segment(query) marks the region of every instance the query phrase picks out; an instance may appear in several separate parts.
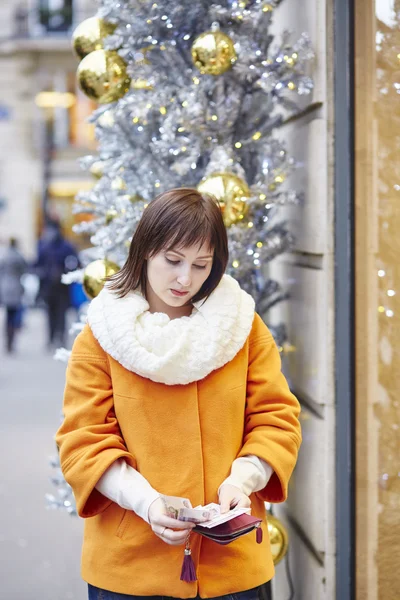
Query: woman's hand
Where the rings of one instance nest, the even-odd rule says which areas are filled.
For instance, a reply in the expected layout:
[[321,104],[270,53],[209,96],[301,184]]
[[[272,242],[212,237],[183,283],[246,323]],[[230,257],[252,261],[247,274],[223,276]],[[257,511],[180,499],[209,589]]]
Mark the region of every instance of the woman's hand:
[[238,487],[228,484],[221,484],[219,491],[219,501],[221,508],[221,513],[226,513],[232,508],[236,507],[243,508],[247,508],[251,506],[251,502],[249,497],[244,494]]
[[161,540],[170,545],[181,545],[185,543],[191,531],[195,525],[194,523],[182,521],[167,516],[164,503],[160,497],[151,503],[148,512],[149,522],[153,531]]

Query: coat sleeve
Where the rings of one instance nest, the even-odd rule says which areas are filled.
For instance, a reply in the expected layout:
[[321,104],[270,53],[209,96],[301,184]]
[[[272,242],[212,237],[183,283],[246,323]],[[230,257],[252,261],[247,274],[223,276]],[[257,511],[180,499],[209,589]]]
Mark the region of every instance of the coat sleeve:
[[300,424],[298,418],[300,411],[300,406],[295,396],[291,393],[286,380],[281,371],[281,361],[279,352],[271,334],[257,314],[249,342],[249,358],[244,436],[244,444],[238,456],[255,455],[268,463],[273,468],[273,473],[266,487],[256,493],[265,501],[277,503],[286,500],[288,483],[296,462],[301,439]]
[[105,510],[112,502],[95,489],[97,482],[112,463],[122,457],[135,469],[135,460],[126,448],[114,410],[113,394],[108,357],[94,337],[89,327],[85,326],[84,330],[76,338],[67,367],[63,409],[64,420],[56,435],[56,442],[58,446],[62,471],[67,482],[71,485],[75,497],[78,515],[84,518],[93,516]]

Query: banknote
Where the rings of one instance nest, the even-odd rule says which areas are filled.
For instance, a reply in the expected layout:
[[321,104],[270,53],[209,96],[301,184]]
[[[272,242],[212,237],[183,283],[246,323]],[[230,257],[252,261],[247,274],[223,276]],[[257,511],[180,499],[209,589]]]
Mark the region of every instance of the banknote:
[[218,525],[226,522],[242,514],[251,512],[251,508],[234,508],[225,513],[221,514],[220,505],[215,503],[211,503],[204,506],[200,505],[192,509],[184,508],[180,509],[178,513],[178,519],[195,523],[208,528],[212,528]]
[[187,522],[192,522],[198,524],[202,524],[204,527],[211,528],[228,521],[242,514],[251,512],[251,508],[234,508],[226,513],[221,514],[220,509],[220,505],[215,503],[210,503],[204,506],[200,505],[193,508],[189,499],[180,497],[161,495],[168,516],[172,518]]
[[251,510],[242,508],[244,509],[233,509],[230,511],[219,516],[217,516],[208,521],[201,524],[204,527],[208,528],[212,528],[229,521],[243,514],[250,514]]
[[185,498],[178,497],[172,496],[161,495],[161,498],[164,504],[165,509],[168,516],[172,518],[179,519],[179,511],[182,509],[191,509],[192,505],[189,499]]
[[202,523],[208,521],[212,518],[213,512],[204,508],[181,508],[178,513],[178,519],[184,521],[196,523]]
[[[245,513],[250,514],[251,512],[251,508],[234,508],[225,513],[221,514],[220,509],[220,505],[213,503],[201,508],[208,509],[211,513],[211,517],[208,521],[200,523],[203,527],[210,528],[217,526]],[[201,507],[196,507],[195,510],[200,508]]]

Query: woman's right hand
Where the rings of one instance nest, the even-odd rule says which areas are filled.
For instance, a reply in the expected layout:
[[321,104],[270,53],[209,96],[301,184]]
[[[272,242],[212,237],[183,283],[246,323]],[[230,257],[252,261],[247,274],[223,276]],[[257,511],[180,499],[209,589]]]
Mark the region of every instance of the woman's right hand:
[[167,516],[164,503],[161,498],[158,498],[153,501],[148,510],[149,523],[153,531],[161,540],[170,545],[181,545],[185,544],[189,534],[195,525],[195,523],[182,521]]

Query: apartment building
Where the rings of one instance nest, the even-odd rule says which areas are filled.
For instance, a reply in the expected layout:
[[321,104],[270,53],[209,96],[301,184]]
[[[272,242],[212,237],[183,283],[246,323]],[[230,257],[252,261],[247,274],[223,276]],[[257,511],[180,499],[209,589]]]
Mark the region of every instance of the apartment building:
[[56,214],[63,222],[67,235],[74,239],[71,229],[73,222],[71,208],[74,196],[78,189],[91,185],[90,177],[78,165],[77,159],[95,148],[93,129],[85,120],[95,107],[77,88],[75,75],[78,62],[71,49],[71,33],[77,24],[96,13],[96,2],[87,0],[30,0],[26,2],[3,0],[0,6],[0,240],[4,243],[11,234],[19,239],[23,250],[31,257],[35,254],[36,242],[43,223],[44,209]]

